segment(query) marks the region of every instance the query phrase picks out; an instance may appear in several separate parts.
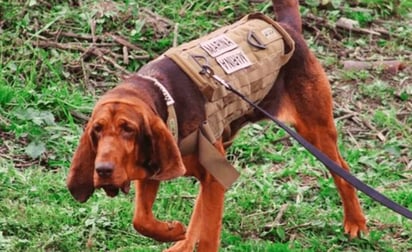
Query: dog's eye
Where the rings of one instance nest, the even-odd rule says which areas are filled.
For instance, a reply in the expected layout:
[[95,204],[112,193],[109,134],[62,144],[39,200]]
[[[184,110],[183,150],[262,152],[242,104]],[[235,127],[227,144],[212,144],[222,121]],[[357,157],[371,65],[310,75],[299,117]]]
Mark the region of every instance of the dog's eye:
[[125,123],[123,124],[121,124],[120,127],[123,132],[127,134],[131,134],[134,133],[134,128],[131,126]]
[[93,131],[96,133],[100,133],[102,131],[103,127],[101,124],[95,124],[93,127]]

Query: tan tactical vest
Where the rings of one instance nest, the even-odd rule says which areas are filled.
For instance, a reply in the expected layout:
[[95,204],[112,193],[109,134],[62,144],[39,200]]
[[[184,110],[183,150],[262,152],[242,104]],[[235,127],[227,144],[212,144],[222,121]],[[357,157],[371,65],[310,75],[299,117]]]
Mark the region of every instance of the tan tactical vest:
[[[232,25],[221,28],[201,38],[168,50],[164,55],[170,58],[182,68],[199,87],[207,100],[205,109],[208,124],[215,138],[219,138],[227,125],[252,109],[248,104],[216,82],[208,76],[200,74],[203,64],[213,69],[214,74],[223,79],[254,102],[259,103],[267,94],[273,85],[280,69],[289,59],[294,49],[294,43],[291,38],[278,23],[260,13],[248,15]],[[290,49],[286,54],[285,50],[285,42]]]

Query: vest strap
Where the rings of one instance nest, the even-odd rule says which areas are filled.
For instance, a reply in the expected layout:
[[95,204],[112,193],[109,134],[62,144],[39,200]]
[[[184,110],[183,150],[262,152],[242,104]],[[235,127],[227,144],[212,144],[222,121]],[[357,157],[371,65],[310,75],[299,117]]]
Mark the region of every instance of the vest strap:
[[220,183],[227,189],[236,181],[240,174],[229,162],[216,148],[214,145],[216,143],[216,139],[207,121],[205,121],[201,127],[196,131],[192,133],[183,139],[180,143],[179,148],[182,155],[188,155],[197,152],[199,157],[199,161],[202,166],[216,178],[216,180]]

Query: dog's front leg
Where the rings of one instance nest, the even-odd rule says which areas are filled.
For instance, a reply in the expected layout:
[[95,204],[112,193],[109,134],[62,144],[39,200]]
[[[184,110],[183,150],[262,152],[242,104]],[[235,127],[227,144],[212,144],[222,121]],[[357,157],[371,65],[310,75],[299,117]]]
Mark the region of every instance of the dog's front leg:
[[164,252],[183,252],[187,251],[188,252],[193,251],[196,244],[199,240],[202,216],[202,206],[201,197],[202,196],[198,195],[191,218],[190,223],[188,227],[186,235],[186,239],[179,241],[171,247],[170,248],[163,251]]
[[[192,156],[190,157],[184,158],[186,168],[197,167],[194,169],[188,169],[192,171],[190,175],[195,176],[200,182],[200,191],[195,204],[194,210],[192,214],[185,240],[180,241],[170,248],[163,252],[186,252],[193,251],[197,242],[198,244],[197,252],[217,252],[220,244],[220,237],[222,225],[222,218],[223,214],[225,189],[223,185],[218,182],[214,177],[201,166],[196,156]],[[219,140],[215,145],[218,150],[224,155],[226,155],[222,144]]]
[[219,248],[221,231],[225,189],[212,175],[207,174],[205,179],[201,181],[200,189],[200,193],[197,199],[187,232],[186,239],[178,242],[170,248],[163,252],[186,252],[193,251],[196,244],[198,241],[198,252],[217,252]]
[[224,197],[225,189],[213,176],[209,174],[207,179],[201,183],[200,194],[202,204],[201,207],[202,215],[202,219],[198,250],[199,252],[203,252],[218,251],[220,243],[220,237],[222,225],[222,220],[224,204]]
[[159,241],[176,241],[181,240],[185,238],[185,227],[181,223],[176,221],[170,222],[163,222],[156,219],[153,214],[152,209],[153,203],[156,197],[160,182],[155,180],[139,180],[135,181],[136,189],[135,205],[135,209],[133,221],[134,228],[140,233],[144,235],[152,238]]

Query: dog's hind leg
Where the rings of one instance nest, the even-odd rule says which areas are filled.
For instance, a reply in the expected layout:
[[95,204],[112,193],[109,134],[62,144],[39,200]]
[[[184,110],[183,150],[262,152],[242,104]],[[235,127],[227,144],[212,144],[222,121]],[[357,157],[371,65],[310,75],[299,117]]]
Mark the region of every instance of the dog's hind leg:
[[[315,146],[344,169],[350,171],[348,166],[339,153],[337,145],[337,134],[333,124],[327,125],[329,126],[316,124],[316,122],[307,120],[304,123],[300,122],[296,124],[296,129],[303,137],[311,142]],[[344,231],[352,238],[358,236],[362,232],[367,232],[366,221],[364,216],[354,187],[338,176],[332,173],[333,178],[341,198],[343,204],[344,216]]]
[[[282,98],[281,105],[276,115],[280,118],[293,124],[297,131],[301,135],[344,169],[349,171],[349,167],[340,155],[337,145],[337,131],[334,123],[332,109],[332,97],[328,79],[322,67],[313,54],[306,51],[305,56],[300,62],[305,61],[305,63],[300,65],[296,62],[291,62],[286,71],[284,80],[285,94]],[[336,175],[332,174],[343,204],[344,212],[344,231],[352,237],[358,236],[360,232],[367,232],[366,221],[357,196],[355,188]]]

